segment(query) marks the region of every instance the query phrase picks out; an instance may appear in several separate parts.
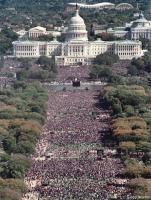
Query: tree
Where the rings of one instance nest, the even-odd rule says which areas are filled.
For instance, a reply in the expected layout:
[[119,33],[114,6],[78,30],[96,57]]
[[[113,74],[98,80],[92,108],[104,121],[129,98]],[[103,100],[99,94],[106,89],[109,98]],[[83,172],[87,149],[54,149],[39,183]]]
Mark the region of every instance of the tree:
[[145,152],[148,153],[146,152],[151,152],[151,143],[150,142],[146,142],[140,141],[138,145],[137,146],[137,150],[140,151]]
[[15,150],[16,146],[16,141],[15,137],[8,135],[10,136],[8,136],[2,141],[3,143],[4,150],[5,150],[9,153],[13,152]]
[[93,78],[98,79],[99,77],[99,76],[101,69],[99,65],[97,65],[93,66],[93,67],[89,75],[90,75],[90,78],[95,79]]
[[145,164],[147,165],[151,165],[151,153],[150,152],[146,152],[143,157],[142,159]]
[[4,56],[1,56],[0,59],[0,68],[3,68],[4,66]]
[[[39,70],[34,71],[36,70],[30,70],[28,73],[28,78],[33,79],[41,80],[45,80],[49,78],[49,72],[50,71],[41,69]],[[44,68],[47,66],[45,65],[46,66],[42,68]]]
[[143,70],[145,68],[145,64],[143,59],[141,58],[137,58],[139,59],[133,58],[135,59],[132,59],[131,65],[133,66],[137,66],[135,67],[139,70]]
[[7,188],[0,188],[0,199],[5,200],[20,200],[22,198],[22,194],[21,193],[14,190],[10,189],[6,187]]
[[113,136],[119,141],[130,141],[134,142],[134,143],[139,141],[148,139],[149,136],[147,128],[147,125],[144,119],[139,117],[130,117],[120,118],[121,117],[114,119],[112,122]]
[[103,67],[105,68],[102,68],[101,73],[100,71],[99,77],[105,77],[110,78],[112,74],[111,69],[107,67]]
[[1,30],[0,35],[0,55],[2,55],[6,54],[7,50],[10,50],[12,47],[12,42],[18,38],[17,34],[10,29],[9,28],[5,28]]
[[125,176],[132,178],[138,178],[142,175],[143,171],[143,166],[142,166],[138,164],[132,164],[134,165],[129,165],[125,168],[124,172]]
[[37,64],[42,65],[50,65],[51,63],[51,59],[45,56],[40,56],[37,61]]
[[138,73],[137,67],[134,65],[130,65],[128,69],[128,74],[133,75],[131,76],[136,76]]
[[94,60],[94,64],[100,65],[104,65],[111,66],[119,60],[119,59],[118,55],[114,54],[110,54],[106,52],[106,53],[98,55],[96,57]]
[[134,192],[134,194],[140,196],[144,196],[142,197],[146,196],[147,193],[150,185],[148,181],[146,179],[140,178],[134,178],[136,179],[131,179],[128,183],[129,188],[131,188]]
[[140,38],[140,40],[142,43],[142,48],[145,49],[146,49],[151,52],[151,44],[150,40],[149,40],[145,38]]
[[123,82],[121,77],[116,75],[112,75],[109,80],[110,83],[117,85],[124,83]]
[[124,107],[124,112],[125,112],[127,117],[134,116],[135,114],[135,110],[133,106],[129,105],[128,105]]
[[11,188],[9,189],[15,190],[19,192],[26,192],[27,190],[25,183],[24,184],[23,180],[17,179],[0,179],[0,187],[4,189],[5,188]]
[[135,151],[136,147],[136,144],[134,142],[128,141],[126,142],[120,142],[119,147],[122,151],[125,151],[128,156],[128,154],[129,152],[134,151]]
[[112,106],[113,111],[115,115],[118,114],[122,113],[122,107],[120,102],[116,103],[115,102]]
[[17,153],[20,153],[25,155],[29,155],[33,153],[34,151],[34,144],[33,144],[29,141],[22,141],[18,143],[16,150]]
[[31,161],[27,158],[25,156],[19,155],[15,155],[9,160],[8,160],[7,164],[5,164],[3,168],[4,168],[4,171],[2,173],[2,177],[5,178],[13,178],[17,179],[15,178],[21,179],[23,178],[26,171],[30,166]]
[[28,73],[26,69],[22,70],[18,72],[17,72],[16,76],[18,81],[25,81],[23,80],[27,79],[28,75]]
[[18,39],[18,35],[11,29],[9,28],[5,28],[1,30],[1,33],[5,35],[5,37],[9,38],[13,41]]
[[92,69],[89,75],[91,76],[89,77],[93,79],[106,78],[110,78],[112,74],[111,70],[108,66],[98,65],[94,65],[92,68]]
[[30,59],[28,58],[21,58],[20,60],[21,62],[20,67],[27,70],[30,68],[31,68],[32,65]]
[[54,57],[50,58],[49,58],[45,56],[43,56],[39,57],[39,59],[37,60],[37,64],[41,65],[42,69],[44,70],[48,70],[50,72],[56,73],[57,71],[55,62],[55,58]]

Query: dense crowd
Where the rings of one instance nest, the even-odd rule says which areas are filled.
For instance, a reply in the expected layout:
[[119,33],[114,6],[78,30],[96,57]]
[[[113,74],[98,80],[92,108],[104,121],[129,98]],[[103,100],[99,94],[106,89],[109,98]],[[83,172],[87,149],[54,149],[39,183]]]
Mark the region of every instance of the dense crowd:
[[0,89],[7,87],[9,87],[12,83],[13,85],[13,83],[15,80],[15,78],[10,78],[3,76],[1,77],[0,78]]
[[71,67],[58,67],[58,75],[56,79],[56,81],[60,83],[65,82],[69,82],[74,78],[76,78],[74,77],[81,79],[79,80],[84,80],[88,79],[90,71],[90,67],[88,66],[75,66]]
[[[76,90],[78,91],[61,91],[57,92],[53,91],[50,92],[47,107],[47,120],[45,125],[43,128],[43,132],[37,146],[35,154],[32,158],[33,162],[32,166],[28,172],[26,177],[26,181],[30,187],[32,193],[38,192],[40,198],[45,197],[53,199],[100,199],[105,200],[112,196],[116,197],[116,195],[121,196],[126,192],[125,188],[122,184],[118,186],[110,183],[117,179],[122,170],[122,165],[119,159],[114,157],[115,151],[105,148],[104,152],[106,152],[104,156],[100,161],[98,158],[97,151],[100,147],[100,145],[104,132],[109,131],[110,111],[96,105],[97,100],[97,92],[91,91],[90,90],[86,91]],[[29,197],[25,199],[30,199]]]
[[130,60],[121,60],[119,61],[113,65],[112,70],[113,74],[116,75],[124,75],[122,76],[126,75],[128,70],[127,69],[131,62]]

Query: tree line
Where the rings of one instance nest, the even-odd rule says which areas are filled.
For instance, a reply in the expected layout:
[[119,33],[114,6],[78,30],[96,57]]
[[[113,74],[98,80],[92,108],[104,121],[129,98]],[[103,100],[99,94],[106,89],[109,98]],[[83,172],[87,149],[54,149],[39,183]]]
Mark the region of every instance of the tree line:
[[26,83],[22,81],[18,81],[9,89],[0,89],[0,105],[1,103],[0,112],[0,198],[4,200],[20,200],[22,195],[26,191],[26,187],[23,180],[26,172],[30,166],[31,162],[30,155],[34,152],[37,141],[39,139],[43,124],[44,124],[46,112],[45,103],[47,100],[47,92],[43,88],[39,82],[31,83]]

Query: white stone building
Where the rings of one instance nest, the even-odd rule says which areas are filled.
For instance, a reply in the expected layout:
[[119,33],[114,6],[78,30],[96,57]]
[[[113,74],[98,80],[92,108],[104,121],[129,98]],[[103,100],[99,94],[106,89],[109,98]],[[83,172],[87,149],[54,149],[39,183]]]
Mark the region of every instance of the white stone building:
[[145,18],[143,14],[140,14],[139,18],[136,20],[132,22],[131,21],[130,32],[130,37],[133,41],[133,39],[136,40],[140,38],[141,36],[141,38],[145,38],[150,40],[151,38],[151,21],[150,21]]
[[38,38],[40,36],[48,34],[47,33],[47,32],[46,28],[39,26],[31,28],[28,32],[28,37],[31,38]]
[[131,41],[127,40],[121,41],[113,41],[111,42],[103,41],[99,39],[95,41],[88,41],[86,26],[83,19],[79,16],[79,10],[77,9],[75,15],[71,18],[66,35],[66,40],[62,43],[55,40],[49,42],[29,41],[17,41],[13,42],[14,50],[14,57],[29,57],[36,58],[44,55],[49,57],[54,56],[56,61],[57,65],[63,65],[61,66],[80,64],[85,65],[90,64],[93,59],[98,55],[107,52],[111,54],[116,54],[122,59],[131,59],[135,57],[139,57],[143,55],[142,46],[141,41]]
[[143,14],[139,14],[138,20],[137,18],[136,20],[129,22],[131,23],[125,23],[127,24],[123,27],[119,27],[111,28],[107,29],[106,33],[113,34],[115,36],[122,38],[125,38],[133,40],[139,40],[140,38],[151,39],[151,21],[147,20],[144,16]]

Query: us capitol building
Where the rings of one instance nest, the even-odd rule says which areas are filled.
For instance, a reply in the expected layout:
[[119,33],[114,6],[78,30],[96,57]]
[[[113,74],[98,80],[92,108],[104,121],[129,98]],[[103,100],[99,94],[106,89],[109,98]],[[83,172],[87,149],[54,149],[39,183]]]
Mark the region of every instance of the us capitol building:
[[117,54],[120,59],[131,59],[135,57],[140,57],[143,55],[142,44],[140,41],[125,40],[121,41],[102,41],[100,38],[95,41],[88,41],[88,37],[87,33],[86,26],[83,19],[79,14],[79,10],[77,7],[75,15],[71,19],[69,23],[68,29],[66,33],[66,38],[64,43],[60,42],[55,39],[49,42],[35,41],[23,40],[25,41],[17,41],[13,42],[14,57],[22,58],[20,57],[29,58],[37,58],[41,56],[46,56],[50,57],[55,56],[55,60],[57,65],[65,66],[79,64],[86,65],[90,64],[93,59],[98,55],[107,52],[111,54]]

